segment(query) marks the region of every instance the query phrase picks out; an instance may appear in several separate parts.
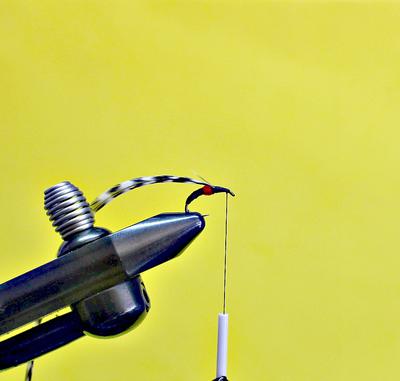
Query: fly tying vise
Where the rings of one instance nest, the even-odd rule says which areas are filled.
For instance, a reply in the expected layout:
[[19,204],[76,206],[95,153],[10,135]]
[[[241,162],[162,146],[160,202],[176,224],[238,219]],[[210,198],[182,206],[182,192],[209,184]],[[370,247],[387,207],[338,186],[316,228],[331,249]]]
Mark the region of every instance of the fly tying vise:
[[[204,181],[183,177],[164,175],[137,178],[123,182],[109,189],[89,204],[81,191],[70,182],[62,182],[45,191],[45,208],[54,226],[64,240],[59,250],[56,259],[0,285],[0,335],[8,333],[30,322],[37,322],[37,325],[0,342],[0,370],[28,362],[26,381],[31,379],[34,359],[71,342],[87,334],[97,337],[104,337],[118,335],[135,327],[144,319],[150,308],[150,301],[140,274],[179,255],[205,227],[205,220],[201,214],[189,211],[188,206],[199,196],[226,193],[226,219],[228,194],[234,196],[233,192],[226,188],[212,185]],[[147,185],[168,182],[200,184],[202,188],[192,192],[186,200],[184,213],[168,213],[160,214],[113,233],[106,229],[94,227],[94,214],[120,195],[133,189]],[[226,293],[226,250],[227,218],[225,224],[224,293],[224,314],[220,314],[219,329],[217,381],[226,380],[227,317],[225,313]],[[40,324],[42,317],[69,306],[70,311]],[[221,319],[221,315],[225,315],[226,319]]]

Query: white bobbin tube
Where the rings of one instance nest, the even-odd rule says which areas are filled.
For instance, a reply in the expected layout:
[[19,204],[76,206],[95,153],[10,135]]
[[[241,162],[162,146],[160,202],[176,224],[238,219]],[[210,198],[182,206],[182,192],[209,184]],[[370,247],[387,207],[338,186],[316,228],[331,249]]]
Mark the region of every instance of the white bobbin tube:
[[218,377],[227,376],[227,363],[228,341],[228,314],[219,313],[218,318],[218,333],[217,356],[217,370],[216,375],[218,379]]

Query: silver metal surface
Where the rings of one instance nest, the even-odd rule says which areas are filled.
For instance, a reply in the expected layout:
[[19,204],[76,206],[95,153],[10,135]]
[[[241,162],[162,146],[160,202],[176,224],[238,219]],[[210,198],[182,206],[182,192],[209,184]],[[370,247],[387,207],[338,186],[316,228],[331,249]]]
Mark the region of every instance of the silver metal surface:
[[175,257],[182,252],[197,235],[204,229],[205,223],[204,217],[198,213],[165,213],[153,217],[112,234],[112,242],[127,274],[130,277],[156,266]]
[[108,337],[122,334],[138,326],[146,316],[150,308],[150,300],[141,277],[138,276],[118,284],[108,289],[104,290],[73,305],[73,310],[77,312],[82,324],[82,327],[86,334],[97,337]]
[[204,218],[199,213],[172,213],[158,215],[116,232],[97,239],[65,254],[56,259],[0,285],[0,334],[8,332],[66,306],[76,303],[97,293],[134,277],[144,271],[157,266],[179,255],[194,238],[204,229],[205,223]]
[[82,231],[93,227],[94,223],[94,215],[83,193],[75,186],[68,181],[64,181],[50,188],[45,191],[45,209],[57,232],[59,232],[64,240],[67,240],[75,234]]

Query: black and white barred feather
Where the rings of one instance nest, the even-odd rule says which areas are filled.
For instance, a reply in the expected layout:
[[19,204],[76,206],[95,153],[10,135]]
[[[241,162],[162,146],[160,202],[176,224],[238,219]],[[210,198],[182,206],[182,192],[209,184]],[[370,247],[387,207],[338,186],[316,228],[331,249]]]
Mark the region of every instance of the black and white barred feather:
[[161,175],[157,176],[140,177],[136,178],[120,183],[109,189],[94,200],[90,205],[93,212],[97,212],[107,204],[120,195],[136,188],[152,184],[175,182],[176,183],[192,183],[202,185],[209,185],[207,182],[187,177],[183,177],[168,175]]
[[[32,360],[28,362],[27,365],[25,377],[25,381],[31,381],[32,379],[34,363],[34,360]],[[42,319],[40,317],[35,323],[36,327],[38,325],[40,325]]]

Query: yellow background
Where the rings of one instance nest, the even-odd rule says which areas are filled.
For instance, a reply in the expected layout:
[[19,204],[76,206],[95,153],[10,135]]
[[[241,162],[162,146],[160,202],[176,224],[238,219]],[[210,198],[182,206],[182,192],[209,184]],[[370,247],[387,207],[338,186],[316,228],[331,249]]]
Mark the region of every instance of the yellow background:
[[[91,200],[114,183],[138,176],[168,173],[193,176],[200,174],[214,183],[231,187],[238,195],[231,200],[228,307],[230,314],[230,342],[229,373],[231,381],[390,381],[400,379],[400,164],[400,5],[393,3],[206,1],[0,1],[0,6],[0,62],[1,282],[54,258],[60,241],[47,220],[42,205],[44,188],[66,179],[78,185]],[[143,275],[153,305],[149,316],[137,330],[111,340],[84,338],[37,361],[33,380],[127,380],[156,381],[212,380],[215,368],[216,318],[221,308],[224,204],[222,195],[198,200],[193,208],[209,215],[206,230],[181,257]],[[160,212],[182,210],[185,197],[195,186],[171,184],[148,187],[123,196],[98,214],[97,224],[115,230]],[[4,381],[23,380],[24,366],[0,374]]]

